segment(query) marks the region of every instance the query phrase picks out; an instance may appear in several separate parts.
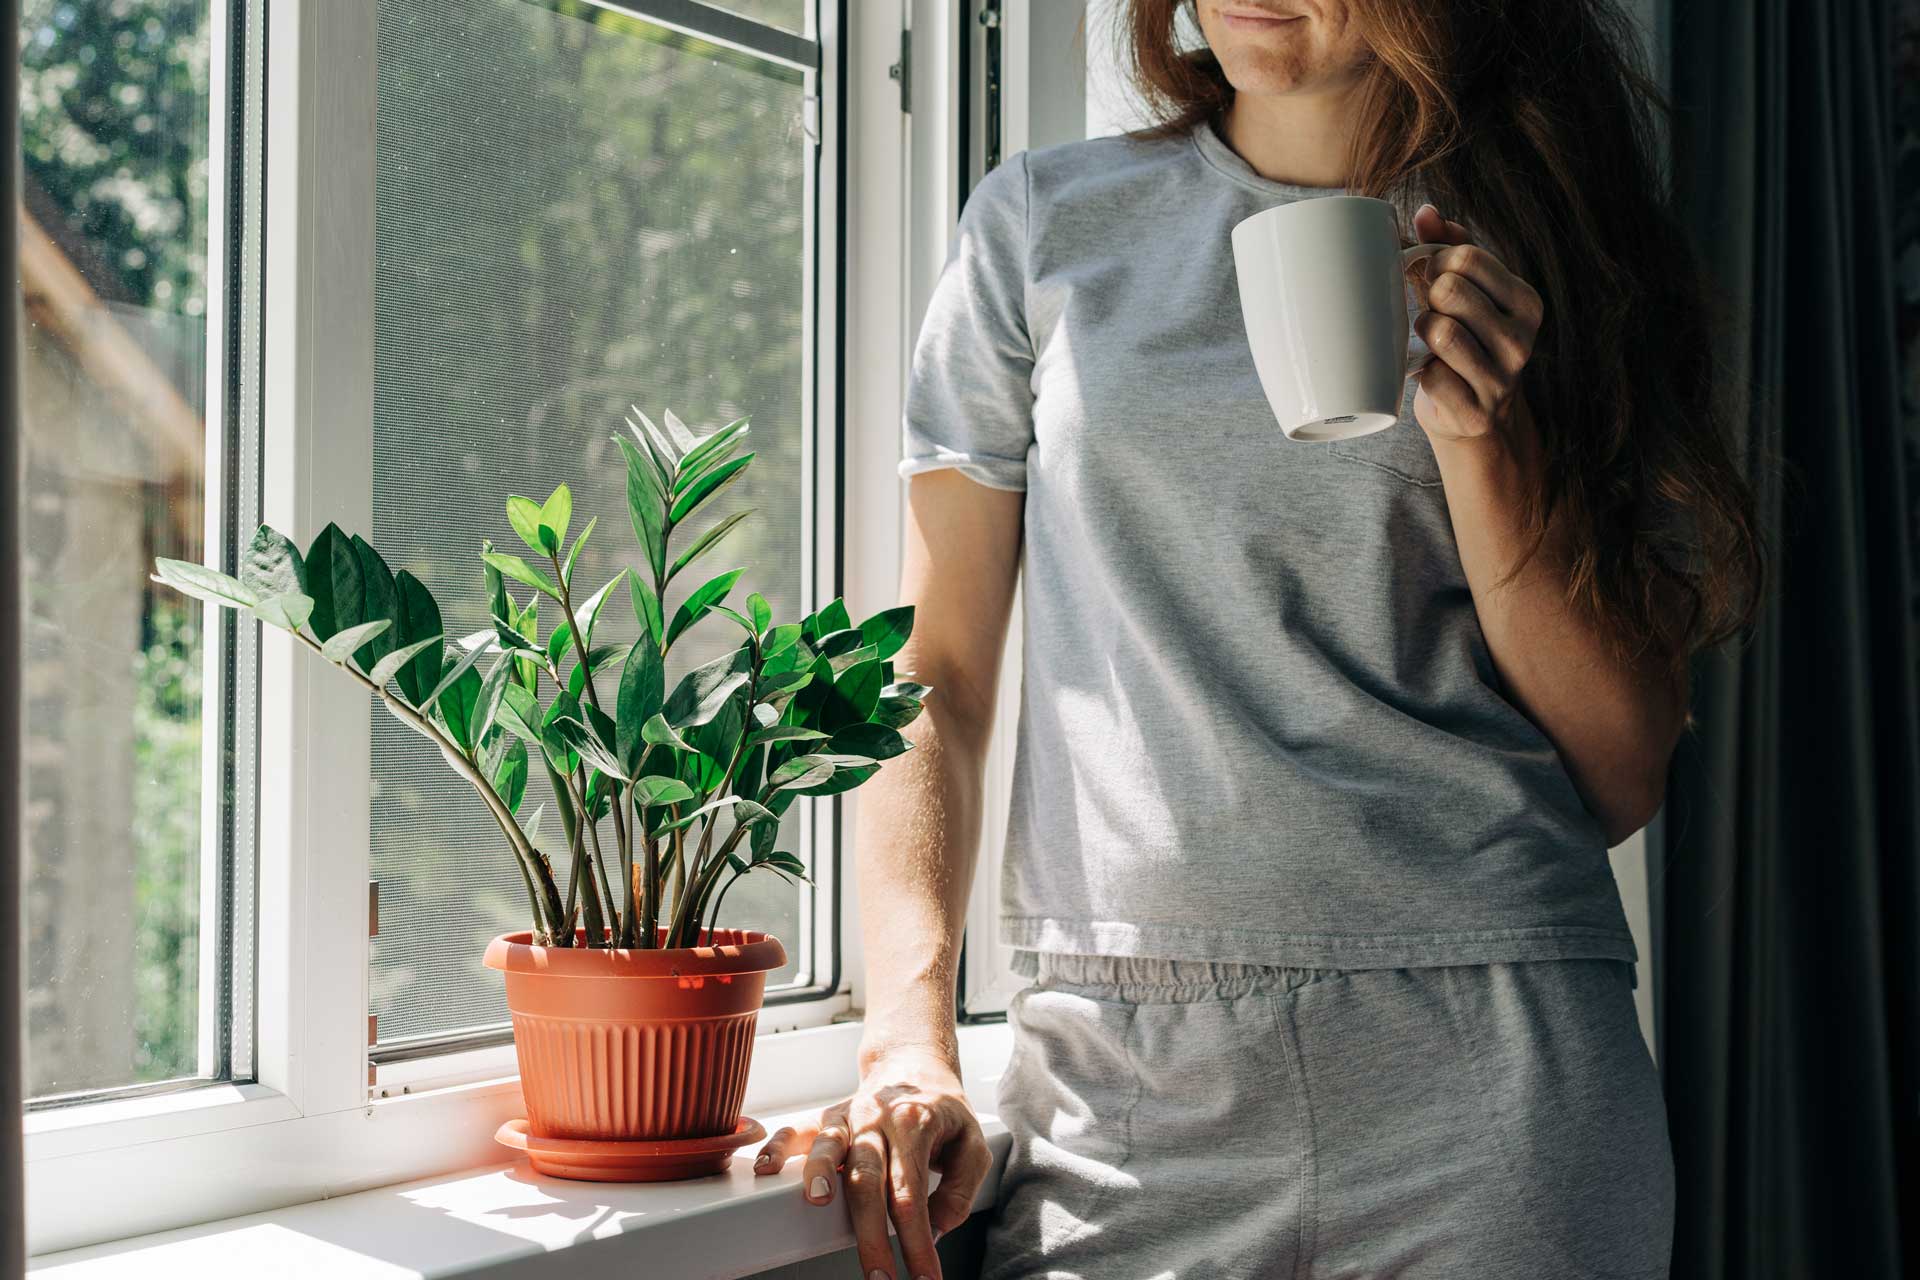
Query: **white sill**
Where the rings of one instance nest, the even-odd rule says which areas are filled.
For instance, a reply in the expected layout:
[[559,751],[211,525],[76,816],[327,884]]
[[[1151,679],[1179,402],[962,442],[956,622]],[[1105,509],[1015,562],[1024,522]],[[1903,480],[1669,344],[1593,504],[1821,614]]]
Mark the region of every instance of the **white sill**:
[[[550,1280],[557,1260],[570,1280],[649,1274],[728,1280],[851,1247],[853,1240],[842,1193],[824,1208],[804,1202],[799,1188],[801,1163],[796,1157],[779,1174],[755,1176],[750,1165],[756,1147],[745,1147],[725,1175],[674,1183],[606,1184],[539,1178],[521,1160],[37,1258],[29,1269],[50,1279],[83,1280],[164,1275],[264,1275],[331,1278],[524,1277]],[[960,1028],[963,1079],[995,1158],[993,1170],[975,1199],[976,1210],[993,1203],[1009,1139],[995,1112],[995,1086],[1005,1064],[1012,1033],[1004,1023]],[[822,1100],[804,1107],[754,1114],[771,1132],[785,1123],[816,1118]]]

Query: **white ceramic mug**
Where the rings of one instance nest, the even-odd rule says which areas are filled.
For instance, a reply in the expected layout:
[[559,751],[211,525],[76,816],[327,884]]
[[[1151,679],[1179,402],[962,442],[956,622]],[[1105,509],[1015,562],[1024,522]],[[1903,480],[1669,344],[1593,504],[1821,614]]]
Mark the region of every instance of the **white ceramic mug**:
[[1359,436],[1392,426],[1398,419],[1406,379],[1431,357],[1424,345],[1411,337],[1405,267],[1447,246],[1428,243],[1401,249],[1395,206],[1378,198],[1339,195],[1304,199],[1268,209],[1240,221],[1231,233],[1245,328],[1262,389],[1288,439],[1327,442]]

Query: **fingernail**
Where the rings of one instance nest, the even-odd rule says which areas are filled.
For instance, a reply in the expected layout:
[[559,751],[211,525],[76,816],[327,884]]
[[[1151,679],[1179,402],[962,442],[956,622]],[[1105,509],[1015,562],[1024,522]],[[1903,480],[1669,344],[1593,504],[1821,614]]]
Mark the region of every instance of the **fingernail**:
[[816,1200],[824,1200],[830,1195],[830,1189],[827,1179],[821,1175],[816,1175],[809,1184],[809,1197]]
[[1430,210],[1437,214],[1439,212],[1436,206],[1429,202],[1422,204],[1416,213]]
[[891,1280],[891,1277],[883,1270],[876,1268],[868,1273],[867,1280]]
[[754,1164],[756,1168],[761,1168],[766,1166],[771,1160],[771,1153],[763,1152],[756,1157]]
[[935,1228],[932,1233],[932,1241],[937,1244],[945,1233],[945,1229]]

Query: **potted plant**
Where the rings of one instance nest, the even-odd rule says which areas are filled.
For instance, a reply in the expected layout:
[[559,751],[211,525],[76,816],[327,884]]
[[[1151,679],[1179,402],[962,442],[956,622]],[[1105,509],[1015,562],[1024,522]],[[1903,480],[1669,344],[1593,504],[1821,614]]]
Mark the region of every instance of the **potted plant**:
[[[847,792],[912,745],[899,731],[919,714],[928,687],[895,677],[892,660],[911,632],[911,608],[888,609],[854,626],[842,600],[781,626],[758,592],[736,609],[726,603],[745,570],[736,567],[703,581],[668,612],[668,589],[751,513],[733,512],[678,548],[689,521],[736,482],[755,455],[741,452],[747,418],[697,437],[668,411],[664,431],[636,408],[631,438],[615,436],[624,456],[628,513],[640,560],[582,599],[573,572],[597,519],[570,541],[572,494],[563,484],[543,501],[510,497],[505,516],[529,556],[481,546],[491,627],[448,644],[434,596],[406,569],[393,574],[373,546],[328,524],[302,553],[288,537],[263,525],[244,553],[238,578],[192,563],[158,559],[156,581],[283,629],[367,690],[400,721],[432,741],[493,815],[526,887],[531,928],[494,938],[483,962],[504,972],[528,1117],[503,1127],[500,1140],[527,1150],[537,1170],[567,1177],[643,1181],[716,1171],[761,1129],[739,1114],[766,974],[786,962],[782,944],[764,932],[718,926],[728,888],[755,870],[806,881],[802,860],[776,847],[781,816],[797,798]],[[740,644],[668,682],[669,660],[690,629],[710,619],[739,628]],[[569,868],[563,885],[542,840],[542,806],[522,815],[530,770],[545,771]],[[598,623],[624,590],[641,632],[633,644],[595,643]]]

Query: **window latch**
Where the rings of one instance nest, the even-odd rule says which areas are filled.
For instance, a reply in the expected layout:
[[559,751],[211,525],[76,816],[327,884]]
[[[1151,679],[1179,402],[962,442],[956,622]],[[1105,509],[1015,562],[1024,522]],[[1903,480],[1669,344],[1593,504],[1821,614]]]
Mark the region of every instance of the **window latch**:
[[888,72],[890,78],[898,82],[900,87],[900,108],[902,112],[910,114],[911,108],[911,29],[902,29],[899,60],[890,65]]

